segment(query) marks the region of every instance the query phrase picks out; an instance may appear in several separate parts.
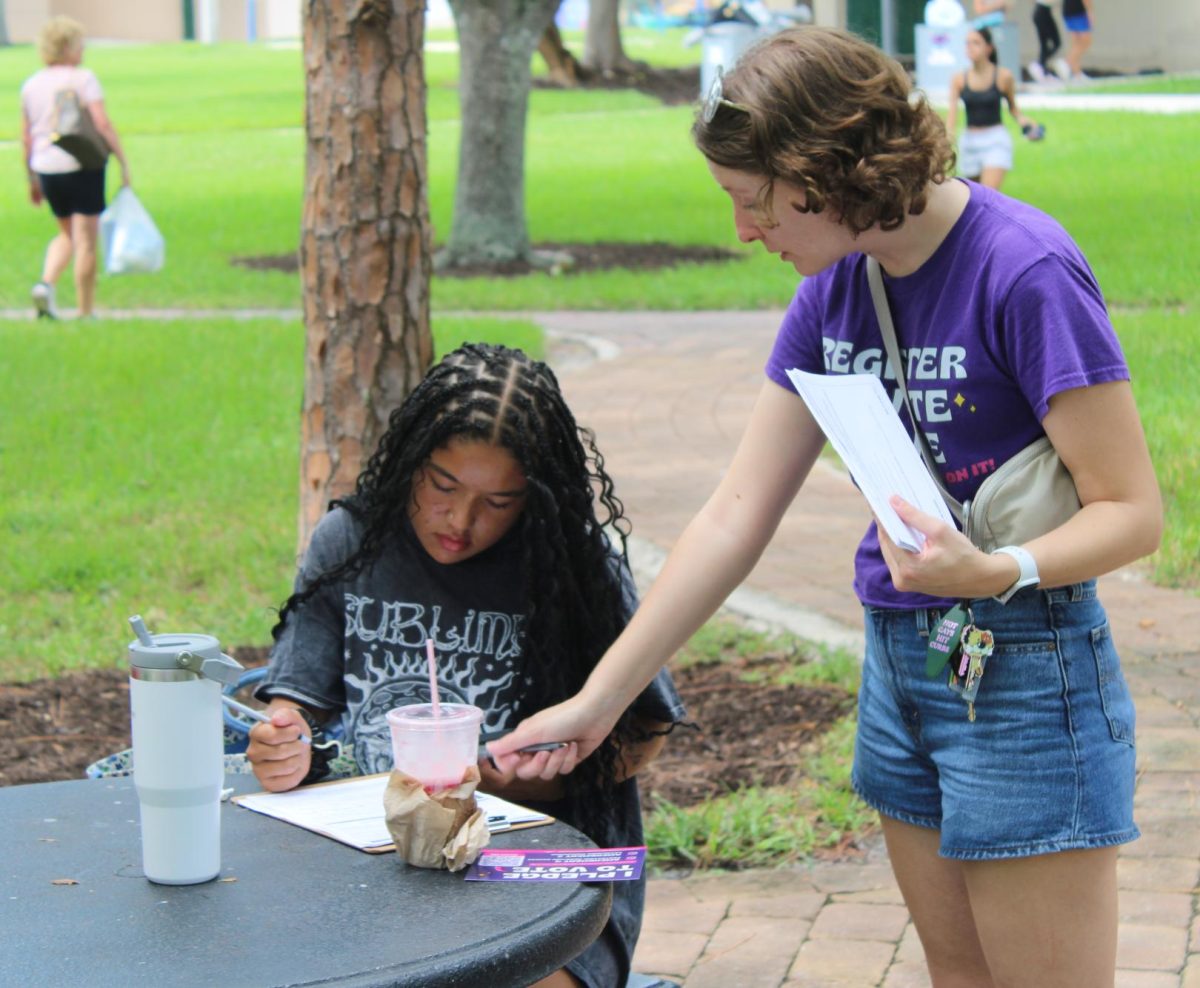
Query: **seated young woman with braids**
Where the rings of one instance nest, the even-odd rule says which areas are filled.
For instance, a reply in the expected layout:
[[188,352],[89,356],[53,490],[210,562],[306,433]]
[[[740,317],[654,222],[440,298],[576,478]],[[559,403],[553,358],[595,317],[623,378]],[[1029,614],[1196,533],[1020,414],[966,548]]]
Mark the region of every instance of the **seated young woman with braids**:
[[[484,737],[504,734],[526,716],[574,695],[632,614],[634,595],[623,544],[628,524],[591,432],[578,427],[549,368],[514,349],[469,344],[444,357],[396,411],[350,497],[335,502],[315,530],[292,593],[280,612],[268,674],[255,695],[268,702],[271,722],[254,726],[247,755],[261,784],[277,792],[330,776],[329,770],[298,737],[339,721],[352,754],[351,772],[374,773],[392,768],[386,712],[393,707],[430,701],[425,642],[435,640],[440,698],[484,709]],[[515,772],[501,772],[488,760],[480,761],[481,790],[543,810],[581,830],[601,846],[629,846],[643,843],[635,771],[656,755],[684,709],[668,675],[661,672],[630,706],[597,754],[578,762],[576,745],[537,755]],[[608,988],[624,985],[641,922],[643,883],[615,882],[612,914],[604,932],[584,953],[539,985]],[[606,525],[621,541],[619,552],[608,539]]]

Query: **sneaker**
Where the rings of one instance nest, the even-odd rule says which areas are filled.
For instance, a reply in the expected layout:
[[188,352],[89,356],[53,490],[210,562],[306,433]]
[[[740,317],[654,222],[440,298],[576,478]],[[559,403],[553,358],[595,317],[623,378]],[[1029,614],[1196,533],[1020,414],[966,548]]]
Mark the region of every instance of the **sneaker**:
[[31,295],[38,318],[44,318],[57,319],[57,312],[55,306],[54,287],[46,282],[40,281],[32,287]]
[[1061,80],[1066,81],[1070,79],[1072,74],[1070,67],[1065,58],[1059,57],[1052,61],[1050,67],[1053,71]]
[[1042,65],[1038,61],[1034,61],[1028,64],[1027,69],[1029,76],[1036,82],[1041,82],[1045,81],[1046,73]]

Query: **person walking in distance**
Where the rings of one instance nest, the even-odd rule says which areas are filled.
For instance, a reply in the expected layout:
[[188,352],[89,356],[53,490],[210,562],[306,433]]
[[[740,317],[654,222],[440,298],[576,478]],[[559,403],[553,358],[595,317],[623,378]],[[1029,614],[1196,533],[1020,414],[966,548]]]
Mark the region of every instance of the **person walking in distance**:
[[1052,60],[1061,47],[1061,37],[1053,11],[1051,0],[1035,0],[1032,19],[1037,34],[1039,50],[1037,58],[1028,65],[1029,74],[1036,82],[1043,82],[1053,73]]
[[131,183],[128,163],[119,136],[106,111],[102,89],[94,73],[81,65],[84,51],[84,27],[69,17],[53,17],[39,32],[38,49],[46,66],[26,80],[21,89],[22,131],[30,199],[35,207],[48,202],[59,229],[46,249],[41,276],[32,289],[32,299],[38,317],[57,317],[55,294],[58,280],[73,261],[78,315],[83,318],[93,315],[97,266],[97,246],[100,214],[105,210],[105,166],[84,169],[76,158],[53,143],[56,98],[62,90],[74,90],[120,166],[122,187]]
[[1001,110],[1002,97],[1007,102],[1010,112],[1027,136],[1037,136],[1040,132],[1035,121],[1021,113],[1017,105],[1015,79],[1010,71],[999,66],[989,28],[978,28],[967,32],[966,48],[971,68],[954,76],[951,82],[946,128],[952,143],[957,130],[959,100],[965,105],[966,125],[959,143],[959,172],[963,176],[998,190],[1013,162],[1012,138],[1002,123]]
[[1089,79],[1082,67],[1082,59],[1092,44],[1093,36],[1093,0],[1063,0],[1063,15],[1064,23],[1070,35],[1070,43],[1066,55],[1066,60],[1070,80],[1085,81]]

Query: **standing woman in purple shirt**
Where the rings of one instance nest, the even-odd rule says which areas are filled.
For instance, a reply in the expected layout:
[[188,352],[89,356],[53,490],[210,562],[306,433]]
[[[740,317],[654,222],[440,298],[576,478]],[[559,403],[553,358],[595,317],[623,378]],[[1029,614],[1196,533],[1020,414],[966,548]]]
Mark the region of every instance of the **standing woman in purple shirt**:
[[[1048,436],[1072,475],[1082,507],[1070,520],[1042,536],[987,554],[959,531],[893,497],[897,514],[926,537],[921,552],[903,551],[871,524],[856,554],[855,590],[865,609],[866,643],[853,778],[859,795],[879,810],[893,868],[921,938],[934,986],[1028,985],[1088,988],[1113,984],[1117,933],[1116,847],[1139,836],[1132,818],[1134,781],[1133,708],[1095,587],[1098,576],[1155,551],[1161,535],[1161,502],[1122,354],[1091,269],[1071,239],[1051,217],[984,187],[947,177],[954,158],[942,123],[896,62],[849,34],[809,27],[778,33],[748,52],[712,92],[692,128],[715,182],[729,195],[739,239],[759,243],[803,276],[766,365],[767,377],[736,455],[709,500],[687,527],[641,607],[575,697],[530,718],[491,749],[507,770],[552,771],[563,753],[520,756],[514,749],[538,741],[575,740],[583,758],[666,660],[752,570],[826,441],[784,371],[875,374],[895,393],[867,283],[867,258],[881,264],[917,419],[953,497],[970,498],[984,476],[1041,435]],[[924,667],[931,632],[954,603],[969,600],[977,627],[992,631],[995,646],[973,709]]]

